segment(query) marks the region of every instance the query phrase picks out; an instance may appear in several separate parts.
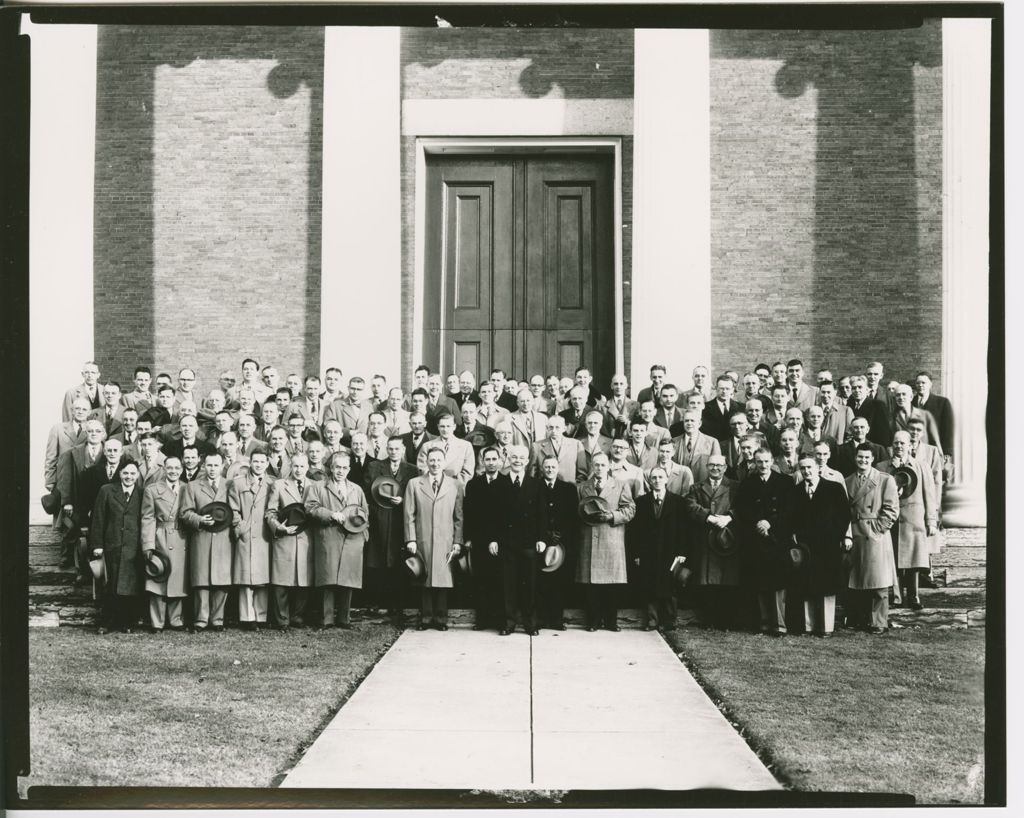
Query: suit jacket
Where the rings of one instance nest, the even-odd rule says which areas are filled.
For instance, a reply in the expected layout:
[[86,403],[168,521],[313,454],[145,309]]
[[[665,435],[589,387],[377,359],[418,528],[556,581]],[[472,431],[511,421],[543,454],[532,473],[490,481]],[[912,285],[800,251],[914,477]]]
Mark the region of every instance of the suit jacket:
[[526,414],[517,411],[510,414],[508,418],[512,426],[513,436],[512,445],[521,445],[531,449],[535,442],[545,439],[547,418],[542,413],[534,411]]
[[[693,472],[687,467],[671,461],[666,469],[668,474],[667,491],[680,496],[686,496],[694,484]],[[650,473],[653,468],[644,472],[645,485],[648,491],[651,489]]]
[[928,395],[928,400],[922,404],[919,400],[919,396],[915,395],[913,404],[930,412],[934,419],[938,429],[938,439],[943,453],[948,455],[952,454],[954,433],[954,417],[951,403],[947,398],[933,392]]
[[482,450],[495,442],[495,436],[492,428],[480,421],[476,422],[472,430],[468,431],[463,423],[460,421],[455,430],[455,436],[461,440],[465,440],[468,434],[479,431],[479,436],[483,437],[483,442],[479,444],[473,443],[474,453],[475,457],[479,458]]
[[[801,381],[798,386],[797,396],[795,401],[791,405],[797,406],[802,412],[805,411],[813,405],[818,402],[818,388],[807,384]],[[790,395],[792,391],[790,387]]]
[[436,439],[437,436],[428,432],[424,432],[423,438],[418,445],[413,442],[413,434],[411,430],[401,436],[406,448],[406,460],[411,464],[416,465],[420,448],[422,447],[423,443]]
[[565,421],[566,426],[564,434],[568,437],[581,437],[585,432],[583,424],[583,419],[589,410],[588,408],[584,408],[583,412],[578,415],[571,406],[559,413]]
[[[843,475],[848,477],[856,471],[855,459],[857,443],[852,440],[848,440],[839,446],[834,465]],[[874,457],[873,464],[876,465],[889,459],[888,454],[885,448],[869,440]]]
[[648,430],[645,439],[646,445],[651,447],[656,448],[665,440],[672,440],[672,433],[666,428],[651,422],[648,426]]
[[673,439],[675,444],[675,450],[673,458],[677,463],[687,466],[692,471],[695,484],[703,483],[707,478],[707,461],[711,455],[721,455],[721,448],[718,440],[698,431],[695,435],[692,450],[687,452],[685,435],[681,435]]
[[121,431],[124,407],[119,404],[114,407],[112,415],[108,417],[105,406],[101,406],[91,411],[88,417],[89,420],[98,420],[103,423],[108,437],[109,438]]
[[841,444],[846,440],[849,428],[853,421],[854,417],[852,409],[844,403],[834,404],[826,409],[823,427],[825,434]]
[[647,446],[645,441],[639,448],[635,448],[631,441],[626,458],[628,463],[638,467],[644,472],[648,471],[657,463],[658,455],[658,448]]
[[554,445],[550,439],[541,440],[533,444],[529,472],[536,477],[542,478],[543,474],[542,469],[544,457],[557,455],[559,463],[557,478],[568,483],[579,483],[586,479],[588,470],[588,459],[579,440],[563,437],[556,453]]
[[318,399],[312,406],[304,396],[291,401],[282,414],[280,424],[286,426],[289,419],[296,415],[303,418],[307,427],[317,429],[322,426],[324,419],[324,413],[328,404]]
[[340,399],[335,400],[323,410],[323,423],[333,419],[341,423],[343,430],[343,438],[350,436],[352,432],[357,431],[366,432],[369,414],[373,410],[366,401],[360,401],[354,405],[347,397]]
[[895,401],[895,397],[883,382],[879,384],[874,394],[868,391],[868,397],[878,400],[884,403],[890,417],[894,413],[896,406]]
[[670,431],[677,423],[681,423],[683,414],[683,409],[675,408],[667,412],[663,407],[659,407],[657,411],[653,422],[658,425]]
[[392,410],[386,407],[380,411],[385,417],[385,434],[391,436],[402,435],[412,430],[409,424],[410,413],[404,409]]
[[72,407],[75,400],[82,397],[89,401],[91,407],[94,411],[102,406],[102,388],[98,383],[94,388],[94,394],[90,395],[87,387],[84,382],[69,389],[65,394],[62,406],[62,422],[70,422],[73,418]]
[[869,440],[882,446],[891,445],[892,437],[891,418],[886,404],[882,401],[869,398],[865,398],[859,408],[856,404],[856,399],[852,396],[848,400],[848,405],[853,411],[855,418],[860,417],[867,419],[870,427],[868,434]]
[[518,407],[518,404],[516,396],[506,391],[502,390],[502,394],[496,397],[496,403],[510,413],[516,411]]
[[796,540],[807,548],[807,562],[802,569],[800,583],[808,594],[814,596],[825,596],[838,594],[846,585],[842,558],[843,552],[842,541],[850,526],[850,508],[845,485],[821,478],[810,498],[803,483],[796,485],[789,495],[786,504],[786,527]]
[[940,434],[936,421],[928,410],[912,406],[910,412],[906,418],[900,417],[899,408],[895,409],[892,415],[892,430],[894,435],[896,431],[907,430],[910,419],[921,419],[925,422],[924,442],[939,447]]
[[[476,468],[476,462],[473,448],[470,443],[454,437],[447,442],[447,451],[443,468],[445,474],[456,479],[463,485],[474,475]],[[417,456],[417,467],[421,474],[427,474],[427,449],[431,447],[422,446]],[[436,442],[444,444],[439,437]]]
[[506,547],[498,553],[505,559],[513,556],[513,549],[522,551],[527,549],[535,558],[537,542],[544,541],[546,530],[546,508],[541,492],[541,480],[531,477],[524,472],[521,478],[521,485],[517,490],[511,478],[507,478],[507,500],[502,506],[501,522],[503,543]]
[[767,444],[773,455],[777,455],[780,451],[780,431],[765,415],[761,420],[757,428],[750,430],[759,432],[765,437]]
[[512,483],[507,475],[498,474],[489,483],[485,474],[478,474],[467,482],[465,492],[464,517],[464,530],[466,541],[473,544],[475,559],[484,553],[491,542],[497,542],[500,547],[507,532],[503,527],[503,507],[508,501],[508,494]]
[[[478,392],[475,390],[471,390],[469,394],[463,393],[460,388],[460,391],[448,396],[456,405],[460,410],[467,399],[471,399],[475,404],[479,404],[480,400]],[[460,416],[456,415],[457,419]]]
[[427,426],[427,430],[437,435],[438,431],[437,422],[440,416],[444,414],[451,414],[458,425],[461,419],[460,407],[450,398],[442,395],[438,397],[436,405],[431,405],[429,400],[426,408]]
[[268,448],[266,443],[254,437],[247,440],[242,446],[242,442],[240,439],[239,453],[247,458],[254,452],[267,452]]
[[622,403],[621,407],[616,404],[616,398],[612,397],[607,400],[603,408],[605,419],[604,425],[602,430],[605,435],[612,438],[627,437],[630,422],[639,409],[639,403],[627,397],[621,398]]
[[655,394],[653,384],[642,389],[638,394],[636,400],[637,405],[641,404],[649,400],[655,400],[656,405],[660,406],[660,392]]
[[745,405],[734,400],[730,400],[724,414],[721,409],[718,400],[716,399],[706,405],[703,411],[700,431],[721,441],[728,439],[732,434],[729,424],[729,419],[735,412],[743,410]]
[[666,490],[659,510],[656,506],[654,494],[647,494],[636,500],[636,513],[629,525],[627,533],[630,555],[639,559],[638,582],[645,599],[658,599],[671,597],[674,587],[673,578],[669,570],[675,557],[688,555],[686,530],[687,520],[686,506],[682,498]]
[[91,486],[86,474],[98,463],[103,463],[105,477],[105,460],[100,446],[95,457],[90,457],[87,444],[83,443],[63,453],[58,461],[55,488],[60,497],[61,505],[72,505],[80,527],[87,527],[99,485]]
[[[161,450],[165,456],[173,456],[181,458],[185,445],[180,436],[178,439],[170,441],[163,446]],[[198,439],[192,444],[197,450],[201,457],[215,452],[215,448],[209,441]]]
[[140,416],[149,408],[157,403],[155,397],[151,392],[140,393],[134,390],[130,392],[122,394],[120,403],[126,408],[136,409]]
[[44,486],[48,489],[52,488],[56,482],[57,463],[60,455],[78,445],[86,442],[87,436],[83,426],[76,435],[73,430],[73,422],[56,424],[50,430],[46,446],[44,464]]

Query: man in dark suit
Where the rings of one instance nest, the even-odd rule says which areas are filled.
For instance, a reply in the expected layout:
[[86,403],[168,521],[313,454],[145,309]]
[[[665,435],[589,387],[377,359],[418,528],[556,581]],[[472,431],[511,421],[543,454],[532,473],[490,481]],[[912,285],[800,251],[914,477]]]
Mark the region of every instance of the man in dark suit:
[[541,493],[541,481],[526,474],[530,451],[526,445],[513,445],[510,449],[510,469],[508,477],[508,499],[504,506],[502,539],[499,553],[504,605],[505,628],[498,633],[506,635],[515,631],[517,606],[520,612],[524,630],[531,636],[538,635],[536,619],[537,580],[539,556],[545,549],[545,507]]
[[794,544],[805,550],[805,563],[800,570],[799,583],[803,590],[804,604],[805,630],[819,637],[827,637],[833,633],[836,595],[844,588],[846,579],[843,566],[842,554],[852,548],[850,505],[847,498],[845,485],[831,480],[821,479],[818,463],[813,456],[802,456],[799,463],[803,481],[790,492],[786,506],[786,530],[791,533]]
[[509,477],[500,474],[500,455],[494,446],[483,449],[482,456],[483,472],[470,479],[466,485],[464,507],[464,528],[467,548],[471,548],[476,609],[475,630],[490,628],[504,630],[504,617],[499,580],[501,576],[499,558],[502,536],[502,507],[508,500]]
[[627,535],[634,563],[638,568],[636,578],[644,603],[642,627],[645,631],[654,628],[666,630],[674,627],[676,618],[672,571],[678,563],[686,561],[687,547],[685,537],[686,507],[682,498],[666,490],[668,475],[663,468],[656,466],[647,474],[652,490],[636,499],[636,513],[628,528]]
[[[104,433],[101,421],[94,419],[85,422],[86,441],[64,452],[59,458],[56,473],[56,491],[61,499],[63,513],[71,518],[74,524],[62,540],[62,568],[71,568],[78,554],[81,529],[88,526],[96,491],[89,488],[86,474],[102,458],[104,442]],[[88,573],[86,561],[79,559],[79,567],[82,577]]]
[[477,402],[466,396],[461,405],[461,421],[456,427],[455,436],[460,439],[470,439],[474,449],[474,458],[478,459],[481,451],[488,446],[493,445],[495,438],[493,429],[479,422],[477,414]]
[[954,431],[954,417],[951,403],[947,398],[932,392],[932,378],[928,372],[922,371],[917,374],[915,381],[915,394],[913,405],[930,412],[935,421],[938,428],[939,443],[945,456],[951,457],[953,451]]
[[884,368],[882,363],[876,361],[869,364],[864,372],[867,385],[866,398],[878,400],[885,404],[888,415],[891,417],[895,409],[894,395],[890,392],[887,385],[888,381],[884,376]]
[[194,417],[186,415],[180,419],[179,425],[181,437],[164,444],[161,451],[167,456],[173,456],[181,458],[183,450],[187,447],[195,448],[204,456],[217,450],[209,441],[198,439],[198,423]]
[[423,412],[413,412],[409,417],[410,432],[401,435],[406,451],[406,460],[414,466],[417,462],[418,454],[423,443],[436,439],[436,435],[427,431],[427,418]]
[[509,412],[514,412],[517,408],[517,402],[515,396],[506,391],[505,385],[507,380],[507,374],[503,369],[497,368],[491,371],[490,376],[490,381],[494,388],[497,405]]
[[569,393],[569,400],[570,406],[558,414],[565,420],[565,434],[569,437],[579,437],[584,424],[584,419],[587,412],[587,398],[585,390],[574,386]]
[[856,450],[860,444],[867,443],[871,448],[874,463],[879,463],[888,459],[888,453],[884,447],[872,442],[868,439],[870,428],[868,421],[864,418],[855,418],[850,427],[850,439],[838,447],[838,451],[834,461],[835,466],[846,478],[855,472],[856,464]]
[[660,364],[654,364],[650,368],[651,385],[641,390],[636,399],[638,404],[642,403],[648,400],[654,400],[656,405],[660,405],[660,392],[665,382],[667,371],[665,366]]
[[720,375],[716,382],[716,396],[714,400],[706,404],[702,414],[701,432],[722,441],[728,440],[731,436],[729,425],[729,420],[734,413],[743,411],[744,405],[734,400],[733,395],[735,386],[731,378],[725,375]]
[[451,396],[460,410],[467,399],[472,401],[475,404],[479,404],[479,395],[476,390],[475,375],[471,372],[465,369],[458,377],[459,391]]
[[768,420],[765,414],[766,404],[770,402],[764,397],[750,399],[745,405],[744,410],[750,427],[749,432],[757,432],[762,434],[765,438],[769,448],[775,456],[779,453],[779,442],[780,430]]
[[576,551],[578,546],[579,520],[577,513],[578,494],[574,483],[558,479],[559,459],[553,454],[547,454],[541,462],[541,499],[545,510],[544,541],[550,548],[553,543],[560,543],[565,554],[562,566],[554,571],[540,571],[538,587],[540,621],[547,627],[557,630],[565,630],[564,613],[566,597],[573,581]]
[[854,392],[847,403],[853,411],[855,418],[864,418],[868,421],[870,429],[868,437],[873,442],[881,446],[888,446],[892,439],[891,420],[889,411],[884,401],[868,397],[868,386],[867,379],[863,376],[851,376],[851,386]]
[[100,420],[103,424],[108,438],[120,432],[122,425],[121,419],[124,408],[120,402],[121,393],[120,386],[116,381],[110,381],[103,385],[101,392],[102,396],[102,405],[91,411],[87,418]]
[[673,430],[682,420],[683,412],[677,406],[678,389],[672,384],[663,384],[660,396],[661,403],[655,415],[654,423],[667,429],[674,438],[679,432]]

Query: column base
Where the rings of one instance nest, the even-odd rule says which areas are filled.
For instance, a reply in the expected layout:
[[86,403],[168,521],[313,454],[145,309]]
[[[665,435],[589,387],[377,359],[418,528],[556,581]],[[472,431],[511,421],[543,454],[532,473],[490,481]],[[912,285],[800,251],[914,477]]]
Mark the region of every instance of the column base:
[[983,484],[966,483],[951,485],[945,490],[943,501],[942,523],[945,528],[970,528],[985,527],[987,523],[987,509],[985,492]]

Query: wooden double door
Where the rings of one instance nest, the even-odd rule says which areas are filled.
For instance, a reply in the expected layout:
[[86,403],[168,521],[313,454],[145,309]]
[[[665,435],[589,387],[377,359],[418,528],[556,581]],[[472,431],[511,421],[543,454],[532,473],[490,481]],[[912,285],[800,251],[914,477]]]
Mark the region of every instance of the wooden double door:
[[503,368],[512,378],[527,379],[534,374],[572,376],[579,365],[589,367],[597,383],[607,384],[614,366],[614,346],[612,166],[611,157],[595,154],[580,156],[518,156],[428,157],[427,182],[423,340],[424,363],[445,374],[470,370],[482,381],[493,368]]

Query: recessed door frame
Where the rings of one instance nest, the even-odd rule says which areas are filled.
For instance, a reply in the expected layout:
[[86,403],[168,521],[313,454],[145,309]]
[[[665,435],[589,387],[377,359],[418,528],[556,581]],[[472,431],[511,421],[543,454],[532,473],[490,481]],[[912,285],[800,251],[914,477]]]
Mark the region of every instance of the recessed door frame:
[[[423,337],[426,246],[426,168],[428,155],[457,155],[481,157],[493,154],[523,154],[529,156],[599,154],[612,154],[614,158],[613,177],[613,296],[615,373],[625,373],[624,350],[622,235],[622,143],[619,137],[505,137],[501,138],[443,137],[421,137],[416,139],[415,170],[414,274],[413,291],[413,334],[412,339],[413,367],[424,360]],[[443,361],[444,329],[443,324],[438,359]]]

